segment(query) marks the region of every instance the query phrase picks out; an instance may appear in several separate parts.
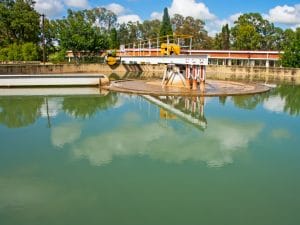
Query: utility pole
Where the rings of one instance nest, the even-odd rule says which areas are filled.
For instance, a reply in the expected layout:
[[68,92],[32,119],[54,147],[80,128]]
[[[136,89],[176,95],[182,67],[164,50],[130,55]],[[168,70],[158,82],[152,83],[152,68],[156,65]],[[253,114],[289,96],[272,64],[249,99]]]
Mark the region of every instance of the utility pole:
[[45,49],[45,31],[44,26],[45,18],[45,14],[43,14],[41,15],[42,19],[42,42],[43,56],[43,63],[44,65],[46,60]]

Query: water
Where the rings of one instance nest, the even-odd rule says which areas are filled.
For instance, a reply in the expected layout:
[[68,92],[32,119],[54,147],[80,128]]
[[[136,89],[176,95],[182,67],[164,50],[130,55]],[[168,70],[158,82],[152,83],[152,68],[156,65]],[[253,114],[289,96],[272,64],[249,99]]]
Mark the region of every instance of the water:
[[[191,99],[166,97],[156,98],[165,108],[161,108],[140,96],[110,93],[104,96],[41,97],[0,97],[0,224],[10,225],[27,224],[33,225],[118,224],[138,225],[151,224],[222,224],[291,225],[300,224],[300,162],[299,138],[300,126],[300,86],[281,86],[268,93],[250,96]],[[168,105],[172,111],[179,114],[175,115],[165,109]]]

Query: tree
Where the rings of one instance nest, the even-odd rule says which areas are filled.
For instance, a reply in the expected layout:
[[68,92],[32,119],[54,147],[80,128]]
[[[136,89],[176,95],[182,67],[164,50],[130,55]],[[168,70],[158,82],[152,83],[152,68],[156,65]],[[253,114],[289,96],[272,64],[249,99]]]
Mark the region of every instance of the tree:
[[232,32],[235,38],[234,37],[234,41],[233,45],[235,49],[240,50],[258,50],[260,46],[261,37],[256,31],[254,26],[250,25],[243,25],[238,27],[234,30]]
[[222,29],[221,33],[222,41],[222,49],[226,50],[230,49],[230,31],[228,25],[229,24],[227,24],[223,26]]
[[[276,48],[276,44],[274,47],[274,36],[276,39],[276,29],[273,23],[271,23],[267,20],[263,19],[263,17],[258,13],[247,13],[249,14],[244,14],[239,17],[237,21],[234,22],[235,26],[231,30],[233,46],[235,49],[242,50],[271,50]],[[251,44],[247,43],[251,35],[253,35],[253,39],[251,40]]]
[[162,21],[160,32],[160,36],[172,35],[173,34],[172,27],[169,14],[168,13],[168,9],[166,8],[164,8],[164,12],[163,16]]
[[159,33],[160,33],[161,22],[159,20],[155,19],[156,20],[146,20],[141,24],[140,29],[141,35],[144,40],[148,39],[152,39],[157,38]]
[[115,28],[117,24],[117,16],[111,11],[105,8],[93,8],[95,9],[85,10],[83,11],[86,16],[86,19],[91,23],[93,23],[103,31],[105,31],[110,32],[112,28]]
[[86,10],[82,11],[76,11],[68,10],[68,14],[66,18],[59,20],[54,21],[53,24],[55,31],[55,36],[56,36],[61,48],[73,51],[73,53],[80,51],[86,51],[90,53],[95,53],[101,50],[109,48],[108,36],[105,32],[101,30],[99,26],[96,25],[96,22],[100,23],[102,21],[97,21],[97,17],[92,17],[93,14]]
[[[181,15],[177,14],[176,13],[172,19],[172,23],[174,27],[174,30],[177,35],[191,35],[193,39],[192,40],[192,47],[196,49],[204,49],[211,48],[211,38],[209,38],[207,32],[204,28],[205,22],[199,19],[193,19],[195,18],[188,16],[189,17],[184,17]],[[188,46],[190,44],[190,40],[189,39],[185,39],[185,41],[184,45]]]
[[112,28],[110,32],[109,48],[111,49],[115,49],[119,48],[120,43],[119,42],[117,31],[115,28]]
[[300,28],[297,28],[292,37],[290,37],[291,39],[290,43],[285,45],[284,49],[284,53],[282,56],[282,65],[287,67],[291,67],[300,68]]
[[223,26],[222,27],[222,31],[215,36],[213,45],[215,49],[223,50],[227,50],[230,49],[230,32],[228,24],[227,24]]
[[0,1],[0,45],[4,46],[9,44],[16,43],[20,43],[31,42],[36,44],[39,42],[40,26],[39,27],[40,20],[40,16],[34,9],[34,1],[28,0],[7,0],[5,1]]

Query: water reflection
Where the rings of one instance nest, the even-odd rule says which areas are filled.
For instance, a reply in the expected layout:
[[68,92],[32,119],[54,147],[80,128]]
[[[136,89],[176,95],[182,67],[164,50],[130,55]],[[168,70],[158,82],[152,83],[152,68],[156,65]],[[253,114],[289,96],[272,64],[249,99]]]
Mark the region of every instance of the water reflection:
[[[52,139],[53,144],[57,146],[62,146],[66,143],[72,144],[70,150],[75,158],[82,159],[87,159],[93,166],[101,166],[109,164],[116,158],[138,156],[145,156],[150,158],[168,163],[181,163],[187,161],[204,162],[210,167],[220,167],[233,162],[233,158],[236,152],[240,152],[247,148],[249,143],[256,138],[261,131],[264,125],[258,122],[244,122],[232,120],[216,119],[209,121],[209,127],[207,127],[207,121],[204,115],[205,98],[195,98],[172,96],[163,96],[159,97],[143,96],[146,100],[154,101],[153,107],[163,107],[164,113],[168,112],[174,115],[161,117],[162,111],[157,111],[159,114],[159,120],[170,119],[175,122],[163,125],[155,120],[146,121],[142,115],[134,111],[127,112],[121,115],[120,121],[122,121],[118,126],[86,137],[79,138],[82,127],[74,124],[64,124],[58,129],[52,131],[52,137],[56,137],[58,140]],[[198,129],[193,129],[189,126],[182,126],[177,129],[176,122],[176,118],[179,118],[179,124],[191,124]],[[60,139],[64,132],[70,135],[66,142]],[[199,133],[199,129],[206,132]],[[182,118],[185,123],[181,122]],[[139,104],[138,100],[135,104]],[[135,97],[137,99],[141,97]]]
[[62,111],[76,118],[89,118],[95,115],[99,111],[106,110],[109,108],[114,106],[117,102],[118,98],[116,93],[109,93],[104,96],[87,96],[65,97],[37,97],[31,96],[15,97],[0,97],[0,123],[10,128],[16,128],[25,127],[33,124],[41,117],[47,117],[49,122],[50,117],[55,117]]
[[65,144],[72,143],[78,139],[80,139],[79,138],[81,134],[82,124],[78,122],[70,122],[68,123],[64,123],[59,125],[52,128],[51,135],[51,139],[52,143],[54,146],[62,148]]
[[238,107],[239,108],[245,109],[252,110],[256,108],[258,104],[262,103],[266,97],[267,98],[269,95],[269,93],[263,93],[261,94],[251,95],[237,96],[233,96],[232,98],[234,105]]
[[93,116],[98,112],[96,111],[106,110],[111,107],[115,105],[117,102],[117,94],[112,92],[111,92],[106,95],[107,96],[102,96],[100,99],[98,95],[94,97],[88,96],[79,98],[77,97],[65,97],[63,103],[63,107],[62,109],[67,113],[75,117],[76,118],[89,118]]
[[291,115],[299,115],[300,113],[300,86],[290,85],[280,85],[278,88],[274,89],[273,95],[277,95],[284,99],[284,112],[286,112],[290,114]]
[[40,115],[40,110],[44,100],[42,97],[28,97],[24,99],[23,97],[6,97],[4,98],[0,98],[0,109],[1,107],[0,115],[0,123],[10,128],[14,128],[25,127],[30,125],[34,123]]
[[[204,106],[205,100],[204,102],[205,97],[193,97],[171,96],[152,96],[144,95],[143,97],[149,101],[152,102],[160,107],[181,118],[187,122],[194,125],[198,128],[202,130],[206,129],[207,125],[207,121],[204,114]],[[170,118],[173,119],[173,118],[169,116],[164,118],[168,119]],[[167,114],[165,113],[164,112],[163,116]],[[162,114],[159,115],[162,116]]]
[[[141,119],[138,114],[131,116],[125,114],[122,120],[123,122],[120,127],[107,132],[102,132],[96,135],[91,136],[82,139],[71,147],[71,151],[76,158],[85,158],[89,160],[92,165],[99,166],[105,165],[112,162],[114,158],[133,156],[146,156],[151,158],[169,163],[179,163],[187,161],[205,162],[208,166],[219,167],[233,162],[233,155],[237,152],[247,148],[248,144],[258,136],[264,125],[257,122],[255,123],[239,122],[228,120],[214,120],[210,122],[210,126],[202,136],[199,132],[193,132],[187,127],[181,127],[181,129],[171,126],[162,126],[157,122],[145,123],[139,122]],[[134,120],[127,118],[136,118]]]

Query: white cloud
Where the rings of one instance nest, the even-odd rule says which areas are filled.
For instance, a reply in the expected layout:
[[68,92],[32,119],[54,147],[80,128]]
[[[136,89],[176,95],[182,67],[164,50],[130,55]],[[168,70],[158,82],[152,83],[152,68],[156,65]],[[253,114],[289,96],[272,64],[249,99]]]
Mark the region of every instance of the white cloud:
[[67,6],[70,7],[83,8],[87,8],[88,6],[89,5],[87,0],[66,0],[64,1]]
[[142,20],[138,15],[132,14],[130,15],[123,15],[118,17],[118,23],[123,24],[121,23],[126,23],[131,21],[132,22],[142,22]]
[[[228,23],[231,27],[236,19],[237,20],[241,13],[237,13],[232,15],[227,19],[220,19],[212,13],[210,11],[208,7],[203,3],[199,3],[194,0],[173,0],[172,4],[171,5],[168,9],[168,11],[171,17],[175,14],[179,14],[185,17],[190,16],[195,17],[193,18],[204,20],[205,22],[205,28],[210,36],[214,36],[216,33],[220,32],[222,26]],[[157,19],[162,20],[163,13],[161,12],[152,12],[151,16],[151,19]]]
[[240,12],[238,13],[236,13],[230,16],[229,15],[228,24],[230,24],[230,25],[234,24],[234,22],[238,20],[238,18],[243,14]]
[[114,3],[112,3],[103,7],[105,7],[105,8],[113,12],[117,15],[121,15],[125,13],[126,11],[125,9],[122,5]]
[[230,24],[228,20],[223,20],[215,19],[217,20],[213,20],[206,22],[205,27],[205,29],[209,32],[207,33],[211,36],[214,36],[215,34],[220,32],[222,26],[226,24],[226,23]]
[[263,106],[266,109],[273,112],[280,113],[284,112],[285,103],[285,99],[283,99],[279,96],[273,96],[264,101]]
[[211,20],[216,19],[216,16],[210,12],[207,6],[203,3],[198,3],[194,0],[173,0],[173,1],[169,10],[170,15],[179,14],[180,14],[186,17],[188,16],[192,16],[192,17],[204,20]]
[[[169,14],[171,17],[175,14],[179,14],[185,17],[190,16],[191,16],[197,19],[208,20],[212,20],[216,19],[216,16],[210,12],[207,6],[203,3],[198,3],[194,0],[173,0],[172,4],[171,5],[168,9]],[[163,15],[163,13],[159,12],[153,12],[151,15],[151,19],[157,19],[161,20]]]
[[154,19],[162,20],[162,18],[163,14],[158,12],[155,12],[151,13],[151,17],[150,15],[151,20],[156,20]]
[[40,14],[44,14],[48,17],[53,17],[61,15],[62,11],[64,10],[64,6],[61,0],[54,0],[50,1],[46,0],[36,0],[35,8]]
[[299,25],[300,23],[300,4],[297,4],[293,6],[284,5],[282,6],[277,6],[269,10],[269,12],[266,16],[266,18],[272,22],[285,24],[288,25]]

